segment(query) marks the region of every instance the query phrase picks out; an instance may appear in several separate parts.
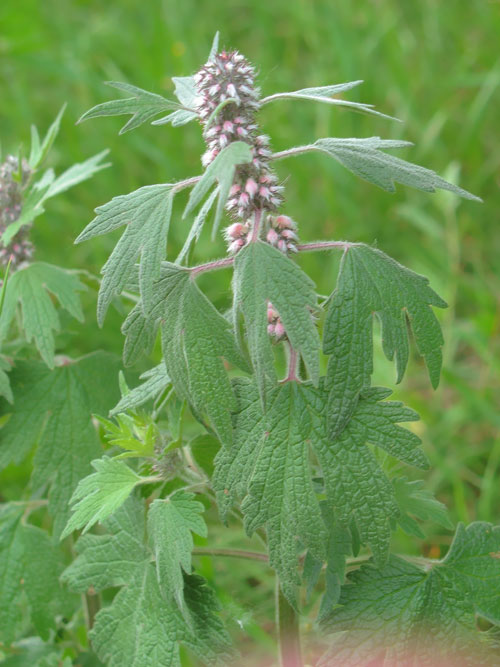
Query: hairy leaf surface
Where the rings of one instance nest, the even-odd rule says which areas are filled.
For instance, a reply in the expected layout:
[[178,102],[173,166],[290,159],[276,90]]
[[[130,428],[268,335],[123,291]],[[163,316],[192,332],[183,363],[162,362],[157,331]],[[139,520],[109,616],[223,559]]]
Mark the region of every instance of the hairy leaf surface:
[[207,527],[201,515],[205,509],[202,503],[195,500],[195,495],[181,490],[176,492],[166,500],[160,499],[153,501],[148,513],[148,530],[156,563],[158,582],[160,588],[166,587],[173,596],[179,608],[184,614],[188,613],[184,597],[184,582],[183,573],[192,574],[191,554],[193,547],[192,532],[206,538],[207,532]]
[[81,283],[75,273],[52,265],[40,262],[36,262],[23,269],[17,270],[9,280],[8,287],[0,320],[0,340],[6,336],[11,322],[15,315],[17,304],[21,305],[22,323],[24,333],[28,342],[34,341],[42,358],[49,368],[53,368],[55,348],[54,332],[60,331],[60,323],[59,316],[50,296],[51,293],[56,297],[60,305],[79,321],[83,320],[79,292],[85,290],[85,286]]
[[170,384],[170,379],[167,373],[164,361],[160,364],[142,374],[139,378],[145,380],[144,382],[123,395],[118,403],[110,412],[111,416],[137,408],[150,400],[156,399]]
[[141,477],[122,461],[111,459],[107,456],[90,462],[96,472],[82,479],[79,483],[70,500],[73,512],[61,536],[61,540],[75,530],[83,528],[82,535],[98,522],[101,522],[116,511],[126,500],[136,485],[141,482]]
[[330,654],[321,664],[331,666],[330,658],[336,660],[335,664],[357,667],[368,664],[374,655],[380,655],[380,665],[435,664],[437,660],[454,656],[458,664],[491,665],[495,657],[485,654],[485,644],[481,642],[477,631],[476,614],[495,624],[500,624],[500,528],[484,522],[477,522],[466,527],[459,525],[452,546],[444,559],[424,568],[393,555],[382,569],[368,563],[349,575],[349,582],[342,590],[339,607],[331,610],[326,625],[334,632],[347,632],[338,638]]
[[[285,594],[293,602],[298,548],[307,548],[314,559],[325,560],[326,526],[335,521],[346,527],[354,520],[362,542],[370,547],[377,562],[383,564],[387,558],[392,523],[399,515],[393,487],[366,443],[377,446],[403,462],[425,468],[428,462],[419,447],[420,441],[416,435],[396,423],[416,420],[417,414],[398,402],[382,401],[390,392],[379,387],[363,391],[350,422],[336,440],[329,438],[325,423],[328,406],[328,393],[320,382],[320,388],[289,382],[267,392],[265,414],[255,386],[250,380],[238,379],[233,382],[238,406],[233,416],[234,437],[232,447],[223,449],[217,455],[213,484],[223,519],[235,498],[244,496],[243,508],[248,533],[264,525],[268,533],[271,564],[278,570]],[[312,469],[309,448],[313,451],[321,466],[328,510],[323,507],[323,515],[311,480],[319,473]],[[335,587],[332,579],[330,592],[332,599],[338,589],[339,566],[336,562],[331,569],[337,573]],[[333,564],[335,559],[331,553],[327,559]]]
[[319,375],[319,337],[313,320],[312,313],[316,306],[316,296],[314,284],[292,260],[268,244],[256,241],[244,247],[235,257],[234,292],[235,307],[241,309],[245,319],[250,354],[257,378],[260,392],[263,397],[266,380],[275,381],[274,357],[267,329],[267,310],[269,301],[278,312],[292,346],[301,354],[313,382],[317,384]]
[[193,188],[183,215],[185,217],[202,201],[214,183],[218,183],[218,198],[215,216],[213,226],[212,239],[215,237],[229,193],[231,187],[233,183],[236,166],[240,164],[251,162],[252,158],[252,153],[250,147],[247,143],[240,141],[236,141],[231,143],[219,153],[206,169],[201,179]]
[[234,406],[234,398],[224,365],[223,358],[245,370],[248,366],[237,348],[236,341],[230,324],[215,308],[200,290],[192,278],[189,270],[164,261],[161,271],[161,278],[155,283],[153,304],[148,319],[142,316],[140,303],[132,310],[123,327],[127,337],[126,348],[137,350],[153,341],[159,322],[162,330],[162,348],[167,371],[179,396],[188,399],[197,413],[201,415],[206,414],[221,440],[227,443],[231,441],[231,424],[230,411]]
[[46,532],[34,526],[24,523],[22,519],[25,508],[7,504],[0,507],[0,640],[8,644],[15,640],[22,629],[22,611],[21,598],[24,591],[29,601],[32,622],[43,639],[48,639],[51,630],[56,628],[56,615],[71,613],[71,596],[63,590],[59,582],[59,577],[63,569],[62,554]]
[[97,591],[116,586],[122,587],[111,603],[99,611],[90,635],[93,647],[100,659],[111,667],[156,667],[160,665],[180,666],[179,643],[187,644],[206,664],[213,664],[221,652],[227,651],[229,639],[217,614],[218,604],[202,578],[194,575],[186,575],[183,593],[191,624],[187,624],[174,602],[169,600],[168,587],[159,585],[155,565],[151,561],[154,554],[148,547],[144,503],[131,497],[105,524],[108,530],[106,535],[86,535],[77,542],[78,557],[64,573],[63,578],[75,591],[86,591],[90,585]]
[[433,192],[437,189],[447,190],[465,198],[477,201],[481,201],[478,197],[457,186],[446,181],[431,170],[395,157],[384,152],[379,149],[405,147],[412,144],[405,141],[383,140],[378,137],[344,139],[330,138],[318,139],[312,146],[336,159],[354,174],[390,192],[395,191],[395,182],[428,192]]
[[119,365],[114,357],[105,353],[97,352],[51,371],[38,361],[18,361],[10,374],[14,399],[13,407],[0,398],[0,414],[10,414],[9,419],[0,431],[0,468],[11,462],[19,463],[36,444],[32,485],[36,489],[49,485],[49,510],[54,516],[54,534],[58,536],[66,524],[70,512],[69,501],[79,481],[91,472],[90,462],[100,456],[100,448],[95,430],[91,422],[91,413],[96,412],[105,414],[117,399],[118,389],[110,383],[110,377],[116,377]]
[[377,249],[361,244],[356,244],[349,247],[344,253],[335,290],[332,295],[325,323],[323,345],[325,354],[331,355],[328,363],[327,386],[330,391],[329,406],[329,419],[332,438],[338,435],[345,426],[355,408],[361,388],[369,385],[373,367],[372,326],[374,313],[381,322],[383,350],[388,359],[392,360],[396,355],[397,381],[401,381],[407,365],[409,354],[408,331],[407,322],[410,323],[419,353],[424,357],[433,387],[438,386],[442,357],[441,348],[443,341],[440,325],[430,306],[444,308],[447,304],[430,288],[428,280],[404,267]]
[[149,121],[160,113],[169,110],[179,109],[181,105],[176,102],[129,84],[120,82],[107,82],[107,85],[111,86],[131,95],[129,98],[113,100],[99,104],[92,108],[81,116],[78,122],[102,116],[131,115],[132,117],[121,129],[119,134],[135,129],[144,123]]
[[160,184],[141,188],[127,195],[118,196],[96,209],[96,216],[76,239],[76,243],[110,232],[126,224],[125,231],[102,269],[103,277],[99,292],[98,307],[98,322],[102,325],[108,308],[113,298],[121,293],[133,273],[136,260],[140,254],[139,284],[142,300],[142,307],[146,313],[150,310],[153,300],[153,282],[159,277],[161,262],[164,258],[174,193],[172,184]]

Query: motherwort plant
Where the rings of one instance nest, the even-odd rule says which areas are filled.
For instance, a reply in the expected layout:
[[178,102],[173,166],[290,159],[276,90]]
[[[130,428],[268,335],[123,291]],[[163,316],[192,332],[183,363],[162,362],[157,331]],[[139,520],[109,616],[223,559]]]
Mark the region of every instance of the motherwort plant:
[[[473,201],[478,198],[426,169],[386,153],[409,143],[378,138],[321,138],[310,144],[274,153],[269,137],[258,126],[260,108],[279,100],[308,100],[380,116],[371,106],[339,98],[361,81],[262,96],[253,66],[237,51],[219,50],[217,37],[207,62],[193,76],[173,78],[178,102],[124,83],[110,83],[130,96],[95,106],[81,118],[130,114],[122,133],[151,120],[154,125],[200,123],[206,145],[200,175],[178,182],[148,185],[100,206],[76,242],[125,228],[103,269],[96,312],[101,325],[110,305],[121,297],[133,304],[123,324],[125,367],[151,352],[160,335],[162,359],[133,390],[120,374],[121,398],[106,418],[81,417],[89,439],[95,438],[96,423],[108,446],[105,456],[93,455],[91,474],[67,477],[49,491],[49,511],[54,519],[53,534],[63,539],[80,530],[75,557],[60,577],[69,590],[85,594],[91,648],[103,663],[112,667],[192,664],[186,649],[204,663],[245,661],[230,644],[235,625],[225,629],[217,600],[197,567],[197,557],[254,559],[276,572],[277,631],[282,665],[309,665],[435,664],[452,655],[456,664],[494,664],[500,618],[500,528],[484,523],[458,526],[450,549],[442,561],[390,554],[391,533],[399,527],[416,538],[424,536],[418,520],[432,520],[451,530],[445,507],[401,469],[406,465],[424,469],[429,466],[417,434],[400,424],[417,420],[419,415],[401,403],[388,400],[391,390],[373,385],[373,319],[380,323],[384,354],[396,364],[398,383],[404,376],[410,353],[410,330],[434,388],[439,384],[443,338],[433,308],[447,307],[425,279],[374,247],[350,241],[300,239],[301,225],[281,210],[287,192],[274,169],[275,162],[313,151],[328,155],[356,175],[390,192],[398,182],[430,193],[441,188]],[[318,297],[314,284],[295,261],[297,254],[318,251],[342,253],[334,292],[326,299]],[[222,522],[262,543],[261,551],[223,548],[213,542],[202,514],[215,504]],[[221,314],[198,287],[197,276],[221,269],[232,271],[232,309]],[[165,252],[174,199],[190,189],[183,216],[193,224],[177,258]],[[223,233],[228,254],[205,264],[191,262],[204,226],[211,217],[213,238]],[[300,649],[300,619],[306,609],[316,616],[317,635]],[[87,409],[101,413],[107,400],[89,388]],[[73,510],[69,513],[56,503],[63,486]],[[88,377],[91,362],[79,362],[81,379]],[[102,356],[95,378],[109,372]],[[6,431],[16,422],[17,398]],[[279,376],[284,351],[288,368]],[[52,417],[44,428],[57,429]]]

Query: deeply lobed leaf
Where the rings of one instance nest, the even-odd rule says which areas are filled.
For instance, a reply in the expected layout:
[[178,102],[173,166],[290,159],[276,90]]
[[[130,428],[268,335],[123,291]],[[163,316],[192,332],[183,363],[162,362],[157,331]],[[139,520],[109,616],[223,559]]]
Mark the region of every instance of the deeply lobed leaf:
[[355,666],[368,665],[375,655],[379,655],[379,665],[436,664],[436,660],[453,656],[457,664],[474,665],[491,665],[494,658],[477,632],[476,615],[480,616],[495,624],[500,624],[500,528],[484,522],[477,522],[466,527],[459,525],[452,545],[446,557],[424,568],[393,555],[382,569],[370,563],[349,575],[349,582],[342,590],[339,606],[331,610],[325,625],[333,631],[343,633],[337,639],[330,653],[321,664]]
[[353,244],[344,252],[335,290],[331,297],[324,330],[323,351],[330,356],[327,374],[327,386],[330,392],[329,403],[329,417],[331,437],[338,435],[346,425],[356,406],[360,390],[369,384],[373,368],[372,322],[375,314],[381,323],[383,348],[388,360],[396,357],[397,381],[401,381],[407,365],[409,354],[407,321],[411,326],[419,352],[426,361],[432,385],[437,387],[442,360],[441,348],[443,341],[440,325],[430,306],[444,308],[447,304],[430,288],[428,280],[404,267],[377,249],[361,244]]

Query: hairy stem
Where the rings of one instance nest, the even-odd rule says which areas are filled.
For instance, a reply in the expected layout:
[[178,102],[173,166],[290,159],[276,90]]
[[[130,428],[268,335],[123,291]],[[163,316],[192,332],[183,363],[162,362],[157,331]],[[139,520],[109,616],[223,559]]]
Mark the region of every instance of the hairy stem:
[[274,153],[270,159],[274,161],[297,155],[314,150],[318,150],[318,147],[311,144],[312,145],[307,145],[293,148],[286,150]]
[[268,562],[268,557],[266,553],[252,551],[224,548],[205,548],[199,547],[193,549],[192,553],[195,555],[221,556],[253,560],[264,562]]
[[232,265],[235,260],[231,257],[226,258],[217,260],[193,267],[190,269],[192,277],[204,272],[216,270],[220,269],[225,268]]
[[281,589],[278,578],[276,578],[276,622],[280,655],[280,663],[281,667],[303,667],[300,644],[300,630],[299,617],[284,595]]
[[196,184],[197,182],[201,180],[201,176],[195,176],[197,177],[192,177],[179,182],[174,185],[172,189],[173,192],[177,192]]
[[315,242],[297,245],[297,249],[299,252],[310,251],[319,251],[328,250],[334,248],[342,248],[347,249],[355,244],[347,242],[339,241],[318,241],[320,242]]
[[255,242],[259,239],[261,222],[262,218],[262,209],[255,210],[254,220],[250,242]]
[[297,350],[289,344],[289,352],[288,369],[288,373],[286,377],[283,381],[283,383],[291,381],[295,381],[299,380],[297,373],[297,368],[299,359]]

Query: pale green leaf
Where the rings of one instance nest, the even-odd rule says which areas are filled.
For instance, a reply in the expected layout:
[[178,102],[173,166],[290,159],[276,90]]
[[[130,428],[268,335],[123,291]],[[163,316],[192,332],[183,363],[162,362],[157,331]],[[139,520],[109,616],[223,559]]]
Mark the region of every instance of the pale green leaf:
[[192,225],[187,238],[180,252],[175,261],[176,264],[181,264],[188,259],[191,250],[194,244],[198,242],[206,219],[218,193],[216,188],[208,197],[201,207]]
[[406,477],[392,479],[396,498],[400,511],[398,522],[403,530],[408,534],[420,538],[425,538],[425,534],[414,517],[424,521],[433,521],[444,528],[453,529],[453,525],[449,518],[448,511],[445,505],[434,498],[433,494],[426,489],[422,480],[409,481]]
[[131,95],[130,98],[114,100],[97,105],[82,115],[78,122],[102,116],[130,115],[133,117],[120,129],[119,135],[138,127],[166,110],[173,110],[178,109],[180,105],[159,95],[144,90],[135,86],[129,84],[117,82],[107,82],[107,85],[111,86]]
[[83,528],[83,535],[96,523],[101,522],[116,511],[126,500],[136,485],[141,483],[141,478],[129,467],[121,461],[115,460],[106,456],[100,459],[93,460],[91,464],[96,472],[80,480],[70,500],[72,513],[60,538],[62,540],[75,530]]
[[446,307],[446,303],[430,288],[428,280],[404,267],[377,249],[361,244],[353,244],[344,253],[335,290],[331,297],[324,328],[323,347],[325,354],[331,355],[328,364],[327,385],[330,390],[330,404],[329,417],[331,437],[335,437],[345,426],[356,405],[361,387],[369,385],[373,367],[372,325],[375,314],[381,323],[383,350],[390,361],[396,356],[398,383],[402,378],[409,358],[408,323],[410,323],[418,350],[426,361],[432,385],[437,387],[442,360],[441,348],[443,341],[440,325],[430,306]]
[[82,322],[83,316],[81,308],[79,292],[86,289],[75,273],[52,265],[40,262],[36,262],[23,269],[17,271],[10,279],[5,301],[5,306],[0,323],[0,339],[5,337],[16,310],[16,303],[20,302],[22,317],[22,327],[28,342],[34,341],[45,363],[52,368],[54,364],[55,343],[54,338],[54,332],[60,331],[60,323],[58,313],[48,292],[56,296],[61,306],[77,319]]
[[35,126],[31,126],[31,141],[32,139],[30,154],[28,162],[31,169],[34,170],[38,168],[44,160],[51,148],[60,128],[60,123],[66,107],[65,103],[54,121],[49,128],[42,142],[40,139],[39,134]]
[[9,419],[0,431],[0,469],[11,462],[18,463],[36,446],[32,484],[35,490],[49,485],[49,510],[54,517],[54,534],[58,536],[66,524],[69,514],[69,501],[79,481],[91,472],[90,462],[100,456],[100,446],[91,419],[91,413],[107,413],[118,397],[118,386],[110,382],[110,377],[116,377],[119,366],[117,361],[113,356],[99,351],[50,371],[43,363],[32,361],[17,361],[10,374],[14,403],[12,407],[0,398],[0,414],[11,414]]
[[[271,565],[278,571],[285,595],[294,604],[297,579],[297,549],[307,547],[313,560],[330,562],[328,599],[335,598],[341,578],[341,566],[351,539],[347,535],[353,522],[362,542],[371,548],[377,562],[383,564],[387,559],[392,523],[399,515],[394,490],[368,445],[375,445],[397,459],[424,468],[427,462],[419,447],[420,441],[413,433],[399,426],[397,422],[415,420],[416,414],[398,402],[382,401],[390,392],[380,388],[364,390],[348,425],[336,440],[329,439],[326,425],[328,394],[321,381],[317,389],[309,383],[288,382],[267,392],[265,413],[255,383],[248,379],[239,378],[232,381],[238,406],[232,417],[234,433],[232,446],[221,449],[215,459],[215,470],[212,481],[223,520],[237,497],[244,498],[242,505],[247,531],[251,533],[261,526],[266,526]],[[328,534],[334,523],[341,538],[338,551],[326,551]],[[321,510],[317,493],[322,490],[328,503]],[[322,477],[313,462],[312,451],[321,466]],[[313,485],[313,478],[322,482],[323,489]]]
[[407,146],[409,142],[383,140],[378,137],[372,137],[364,139],[348,139],[326,138],[317,140],[312,147],[328,154],[356,175],[390,192],[395,191],[395,182],[428,192],[433,192],[437,189],[447,190],[465,198],[481,202],[481,199],[461,188],[444,180],[431,170],[395,157],[380,150],[386,148],[397,148]]
[[347,91],[362,83],[362,79],[352,82],[320,87],[302,89],[297,91],[274,94],[265,98],[260,101],[261,106],[275,100],[284,99],[291,99],[317,101],[336,106],[346,107],[356,111],[374,115],[392,120],[399,120],[377,111],[369,104],[352,102],[347,100],[334,98],[330,96]]
[[270,339],[267,330],[267,308],[270,301],[279,314],[291,344],[301,355],[312,380],[316,385],[319,374],[319,336],[311,313],[316,307],[316,296],[314,284],[292,260],[268,244],[261,242],[247,244],[235,257],[235,270],[233,287],[235,304],[242,312],[245,319],[249,349],[262,396],[266,380],[275,381],[274,359]]
[[179,396],[188,399],[197,413],[206,414],[223,442],[230,442],[231,432],[230,410],[234,405],[234,399],[222,358],[243,369],[247,368],[246,362],[238,350],[230,323],[217,311],[193,281],[189,270],[163,261],[161,270],[162,276],[154,285],[154,301],[148,318],[142,317],[140,303],[135,307],[125,322],[124,329],[128,339],[126,346],[127,354],[135,354],[143,345],[151,343],[159,321],[161,321],[163,354],[168,374]]
[[37,631],[44,639],[49,639],[50,631],[56,628],[56,615],[71,613],[70,604],[70,597],[60,586],[59,577],[63,569],[62,555],[46,532],[34,526],[25,524],[22,520],[25,507],[6,505],[0,506],[0,640],[8,644],[18,637],[22,629],[22,612],[21,597],[25,592],[30,608],[31,620]]
[[108,148],[81,163],[77,163],[73,165],[56,178],[49,188],[44,200],[57,195],[90,178],[96,173],[110,166],[111,162],[102,164],[101,161],[109,152]]
[[166,588],[174,598],[176,603],[183,614],[187,613],[184,597],[184,582],[183,573],[192,574],[191,554],[193,547],[193,540],[192,533],[206,537],[207,529],[204,521],[201,515],[205,509],[202,503],[195,500],[195,495],[181,490],[176,492],[170,498],[154,500],[148,512],[148,531],[151,543],[151,547],[155,556],[158,581],[160,588]]
[[163,184],[143,187],[129,194],[116,197],[106,204],[96,209],[96,216],[74,242],[79,243],[92,237],[108,233],[126,224],[125,231],[102,269],[103,276],[98,299],[98,321],[101,325],[112,299],[120,294],[132,275],[137,257],[142,256],[139,272],[139,285],[143,299],[143,307],[146,312],[151,308],[153,293],[153,283],[159,276],[161,262],[165,255],[167,238],[170,221],[174,193],[172,184]]
[[124,395],[117,404],[110,412],[111,416],[137,408],[150,400],[155,399],[163,392],[170,383],[170,379],[168,376],[164,362],[142,374],[140,378],[146,381],[134,388]]
[[123,586],[110,604],[99,611],[90,635],[92,646],[101,660],[111,667],[156,667],[160,665],[180,667],[179,643],[184,643],[206,664],[214,664],[221,654],[227,653],[229,638],[216,614],[218,607],[216,600],[201,578],[193,575],[184,575],[184,597],[191,624],[187,624],[174,602],[165,594],[174,592],[159,586],[155,565],[151,561],[154,555],[148,546],[144,503],[132,497],[105,523],[109,532],[105,535],[86,535],[77,542],[78,557],[63,574],[63,579],[75,591],[85,591],[91,586],[97,591],[116,586]]
[[241,141],[236,141],[231,143],[219,153],[206,169],[201,179],[196,184],[192,190],[186,207],[183,216],[184,218],[202,201],[209,190],[216,183],[218,183],[218,199],[215,217],[213,225],[213,231],[212,238],[214,237],[217,230],[230,189],[233,183],[236,166],[245,163],[251,162],[252,158],[252,153],[249,144]]
[[3,396],[9,403],[13,404],[13,398],[8,372],[11,368],[11,363],[7,359],[7,358],[0,355],[0,396]]
[[393,666],[447,663],[451,655],[465,665],[496,665],[494,654],[488,651],[487,645],[477,628],[477,615],[495,624],[500,625],[500,528],[487,523],[477,522],[466,527],[459,525],[452,545],[445,559],[420,567],[394,555],[384,567],[379,568],[370,563],[349,575],[349,582],[342,590],[339,606],[331,610],[326,625],[331,631],[339,633],[330,653],[319,663],[325,667],[333,657],[342,665],[356,667],[369,664],[375,654],[381,666]]

